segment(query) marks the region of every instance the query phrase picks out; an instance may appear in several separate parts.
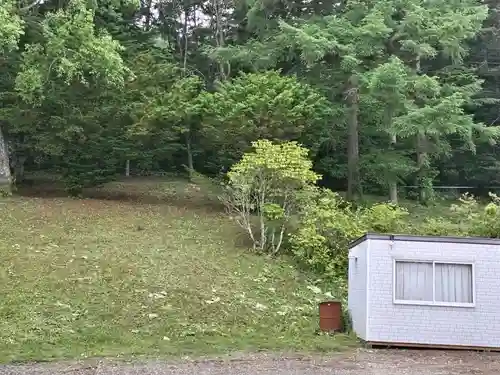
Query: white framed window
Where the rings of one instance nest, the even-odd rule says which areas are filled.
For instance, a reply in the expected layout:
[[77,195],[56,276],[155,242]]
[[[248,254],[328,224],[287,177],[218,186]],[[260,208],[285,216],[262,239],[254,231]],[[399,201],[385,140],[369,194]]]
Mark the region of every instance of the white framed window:
[[396,304],[411,304],[445,306],[470,307],[475,307],[475,272],[473,263],[430,261],[400,260],[395,259],[393,270],[393,302]]

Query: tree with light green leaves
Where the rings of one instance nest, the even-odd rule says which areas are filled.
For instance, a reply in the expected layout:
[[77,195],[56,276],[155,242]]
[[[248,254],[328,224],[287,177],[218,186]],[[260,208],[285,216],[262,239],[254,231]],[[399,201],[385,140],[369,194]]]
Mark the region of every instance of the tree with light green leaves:
[[[96,28],[94,22],[95,10],[88,7],[87,1],[79,0],[70,0],[65,7],[42,15],[36,10],[44,4],[36,2],[26,8],[19,8],[15,2],[3,0],[0,12],[0,42],[7,61],[12,53],[19,55],[12,61],[19,60],[20,65],[14,65],[17,70],[10,93],[6,93],[10,98],[10,107],[1,109],[4,115],[26,119],[31,116],[31,127],[21,121],[10,121],[8,129],[4,128],[6,121],[2,125],[2,134],[8,133],[14,135],[20,132],[37,140],[35,147],[39,147],[40,151],[50,154],[61,152],[61,139],[65,139],[67,143],[81,144],[86,139],[83,124],[77,120],[70,124],[63,120],[65,116],[70,116],[68,109],[61,101],[70,88],[75,91],[79,89],[83,93],[94,87],[111,88],[123,86],[130,73],[121,56],[122,48],[105,30]],[[0,155],[2,175],[10,185],[9,156],[6,138],[0,137]],[[46,112],[40,112],[50,101],[52,109],[61,107],[61,113],[51,113],[52,119],[48,121],[33,121],[33,114],[39,113],[45,116]],[[20,38],[23,33],[27,35],[20,45]],[[24,18],[29,18],[29,22],[25,22]],[[40,21],[33,25],[33,20]]]
[[[17,48],[17,44],[21,35],[23,34],[23,30],[24,22],[15,11],[16,11],[13,1],[7,0],[0,0],[0,49],[2,54],[6,54]],[[0,123],[0,175],[1,183],[5,185],[5,189],[10,192],[11,177],[9,155],[6,141],[4,137],[4,132]]]
[[227,174],[228,180],[226,194],[221,197],[230,215],[248,235],[253,244],[254,250],[271,252],[274,256],[281,250],[293,218],[304,209],[315,190],[315,185],[320,176],[312,170],[312,163],[308,158],[308,150],[295,142],[286,142],[277,144],[265,139],[252,142],[253,150],[244,154],[239,162],[233,165]]

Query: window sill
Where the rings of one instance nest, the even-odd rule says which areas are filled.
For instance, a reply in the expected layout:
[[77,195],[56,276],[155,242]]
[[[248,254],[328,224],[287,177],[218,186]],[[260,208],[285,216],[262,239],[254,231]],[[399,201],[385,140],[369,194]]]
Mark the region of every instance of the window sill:
[[396,300],[392,303],[398,305],[407,305],[428,306],[447,307],[468,308],[472,308],[476,307],[476,303],[463,303],[447,302],[443,302],[421,301],[412,301],[400,300]]

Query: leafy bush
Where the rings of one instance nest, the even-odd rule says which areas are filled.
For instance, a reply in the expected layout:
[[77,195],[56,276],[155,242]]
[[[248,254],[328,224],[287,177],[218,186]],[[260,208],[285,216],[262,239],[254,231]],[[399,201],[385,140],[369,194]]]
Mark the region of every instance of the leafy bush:
[[312,171],[312,163],[307,157],[307,150],[294,142],[275,144],[267,140],[261,140],[253,143],[255,151],[245,154],[241,160],[233,166],[228,174],[229,183],[223,200],[230,214],[249,235],[255,249],[276,254],[285,243],[298,261],[330,280],[344,280],[347,273],[348,244],[366,232],[389,233],[403,233],[425,235],[464,235],[500,238],[500,197],[490,193],[491,202],[483,209],[474,197],[466,194],[462,196],[457,204],[451,205],[447,216],[426,218],[423,223],[412,224],[407,209],[388,203],[379,203],[364,207],[354,207],[334,191],[316,186],[319,176]]
[[481,205],[474,196],[466,193],[459,198],[457,203],[451,205],[449,214],[445,217],[437,217],[427,218],[423,224],[413,230],[416,234],[429,235],[439,235],[474,236],[492,238],[500,238],[500,198],[494,194],[490,193],[491,201],[485,206]]
[[314,270],[329,277],[345,276],[347,271],[347,256],[349,243],[369,231],[375,231],[384,233],[401,231],[404,226],[404,217],[408,215],[407,211],[391,204],[380,203],[367,208],[353,209],[351,205],[342,199],[340,195],[327,189],[318,189],[314,197],[303,211],[296,231],[290,235],[291,250],[298,260],[308,265]]
[[391,203],[378,203],[360,211],[360,219],[364,227],[371,231],[382,233],[400,233],[405,231],[407,227],[406,217],[408,216],[408,211],[404,208],[398,206]]
[[455,215],[463,220],[465,219],[468,223],[461,222],[463,230],[467,235],[494,238],[500,238],[500,197],[492,193],[490,193],[491,202],[487,204],[484,208],[481,209],[477,201],[473,196],[465,195],[460,198],[460,204],[452,206]]
[[419,224],[418,226],[412,227],[409,233],[413,234],[422,235],[447,236],[454,235],[458,236],[463,235],[467,235],[467,232],[464,232],[458,224],[448,218],[440,217],[431,217],[425,219],[423,223]]
[[275,144],[267,140],[260,140],[252,143],[255,151],[244,154],[243,158],[231,168],[227,175],[229,181],[226,193],[221,197],[229,213],[248,234],[253,243],[254,249],[261,251],[268,251],[275,255],[281,248],[292,218],[299,213],[313,191],[315,182],[319,179],[319,175],[312,171],[312,162],[307,158],[308,151],[294,142]]
[[338,194],[326,189],[318,189],[315,195],[301,215],[298,227],[295,232],[290,235],[290,242],[291,250],[298,260],[308,265],[314,270],[330,277],[335,275],[337,270],[344,268],[345,259],[347,259],[346,253],[349,242],[363,234],[364,229],[351,208]]

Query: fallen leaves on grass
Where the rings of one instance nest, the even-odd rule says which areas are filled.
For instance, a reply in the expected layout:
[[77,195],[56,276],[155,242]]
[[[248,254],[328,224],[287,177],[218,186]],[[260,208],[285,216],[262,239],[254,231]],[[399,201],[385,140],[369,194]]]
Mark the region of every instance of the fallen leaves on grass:
[[[234,247],[237,230],[225,217],[203,210],[173,210],[169,206],[67,199],[34,199],[8,198],[0,206],[0,213],[4,219],[0,228],[0,264],[5,265],[0,275],[0,361],[25,360],[46,360],[54,358],[143,354],[150,355],[200,355],[238,350],[335,350],[353,341],[342,336],[336,338],[316,336],[317,320],[317,299],[323,295],[315,289],[306,286],[315,284],[283,259],[269,259]],[[143,231],[134,230],[138,225],[147,229]]]

